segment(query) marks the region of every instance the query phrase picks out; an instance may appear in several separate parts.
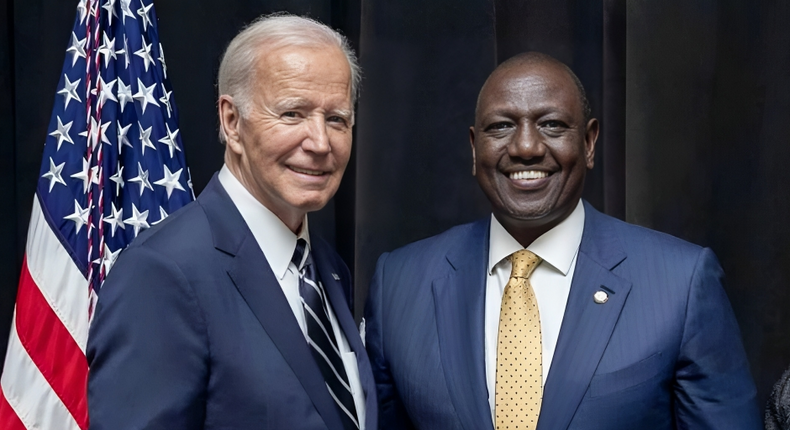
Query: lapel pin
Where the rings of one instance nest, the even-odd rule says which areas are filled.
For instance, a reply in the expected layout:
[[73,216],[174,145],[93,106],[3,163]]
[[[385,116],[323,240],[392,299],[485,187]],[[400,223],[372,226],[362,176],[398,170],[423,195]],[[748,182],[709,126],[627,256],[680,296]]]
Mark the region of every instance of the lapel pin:
[[335,273],[333,273],[331,274],[334,279],[334,280],[339,281],[340,279],[339,275]]
[[603,304],[607,302],[609,297],[608,298],[608,294],[604,291],[600,290],[593,295],[594,302],[597,304]]

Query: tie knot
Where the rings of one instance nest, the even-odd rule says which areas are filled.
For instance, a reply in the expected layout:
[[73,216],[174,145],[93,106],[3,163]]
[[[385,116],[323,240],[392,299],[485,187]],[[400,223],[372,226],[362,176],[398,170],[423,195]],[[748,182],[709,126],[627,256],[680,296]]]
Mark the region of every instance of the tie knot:
[[291,262],[296,266],[298,270],[301,270],[307,256],[307,252],[306,241],[302,238],[298,238],[296,246]]
[[524,249],[515,252],[510,255],[509,258],[512,264],[511,277],[520,278],[529,278],[533,271],[541,263],[542,259],[529,250]]

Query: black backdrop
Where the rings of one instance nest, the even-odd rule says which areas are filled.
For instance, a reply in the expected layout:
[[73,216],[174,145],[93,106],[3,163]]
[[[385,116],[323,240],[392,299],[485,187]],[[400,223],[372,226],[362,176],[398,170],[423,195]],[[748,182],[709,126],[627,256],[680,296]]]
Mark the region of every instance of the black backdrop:
[[[240,27],[261,14],[280,10],[309,15],[345,32],[359,52],[364,74],[352,159],[341,189],[327,208],[311,216],[311,224],[334,244],[356,275],[356,314],[359,318],[375,261],[380,253],[487,214],[489,206],[472,177],[468,133],[478,89],[495,65],[517,52],[533,48],[553,55],[574,67],[588,90],[594,114],[603,122],[594,171],[589,175],[584,197],[607,213],[714,248],[728,275],[727,290],[739,321],[762,402],[790,359],[790,235],[790,144],[790,27],[790,5],[780,0],[630,0],[273,0],[158,0],[159,31],[181,116],[181,132],[196,191],[200,191],[221,165],[224,148],[218,143],[214,85],[220,52]],[[4,203],[0,221],[0,352],[5,348],[43,143],[77,1],[49,0],[0,0],[0,198]]]

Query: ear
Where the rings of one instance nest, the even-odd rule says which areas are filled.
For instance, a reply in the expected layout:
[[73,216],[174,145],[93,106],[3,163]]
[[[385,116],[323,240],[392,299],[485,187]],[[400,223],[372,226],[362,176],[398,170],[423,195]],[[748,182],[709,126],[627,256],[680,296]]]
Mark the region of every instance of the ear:
[[240,112],[232,97],[228,95],[220,95],[218,102],[218,114],[220,122],[220,128],[221,134],[225,136],[225,143],[229,149],[238,154],[242,151],[239,133],[239,129],[241,118]]
[[597,119],[591,118],[587,124],[585,135],[585,155],[586,167],[591,170],[594,166],[595,147],[599,133],[599,123]]
[[470,134],[470,141],[472,153],[472,175],[476,177],[476,164],[475,141],[475,131],[474,126],[471,126],[469,130]]

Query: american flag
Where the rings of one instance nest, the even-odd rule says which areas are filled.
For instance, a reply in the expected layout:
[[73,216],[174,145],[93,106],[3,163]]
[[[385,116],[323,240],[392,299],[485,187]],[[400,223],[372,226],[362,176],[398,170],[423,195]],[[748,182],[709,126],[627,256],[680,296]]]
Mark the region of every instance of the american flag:
[[87,429],[88,421],[86,391],[88,369],[85,353],[90,320],[103,280],[121,251],[140,233],[194,199],[178,125],[178,115],[157,28],[152,0],[80,0],[55,98],[36,191],[7,353],[0,383],[0,428],[7,430],[26,429]]

